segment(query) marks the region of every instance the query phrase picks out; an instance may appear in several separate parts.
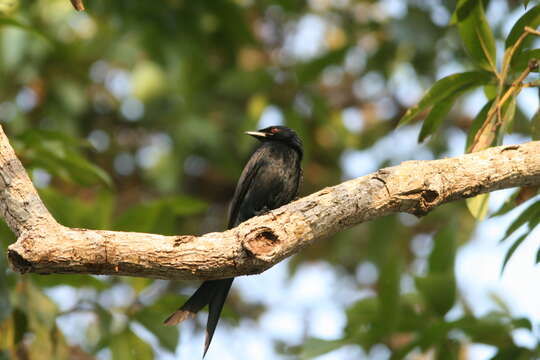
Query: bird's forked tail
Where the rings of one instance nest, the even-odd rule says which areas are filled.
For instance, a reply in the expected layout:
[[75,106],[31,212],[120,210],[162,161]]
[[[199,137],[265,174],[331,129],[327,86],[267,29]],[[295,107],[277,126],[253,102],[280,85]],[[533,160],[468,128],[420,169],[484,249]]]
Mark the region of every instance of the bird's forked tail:
[[167,318],[164,322],[167,325],[175,325],[189,318],[193,318],[197,312],[201,310],[204,306],[209,305],[209,313],[207,323],[205,344],[203,357],[205,356],[210,344],[220,316],[223,306],[228,294],[234,278],[205,281],[187,301],[187,302]]

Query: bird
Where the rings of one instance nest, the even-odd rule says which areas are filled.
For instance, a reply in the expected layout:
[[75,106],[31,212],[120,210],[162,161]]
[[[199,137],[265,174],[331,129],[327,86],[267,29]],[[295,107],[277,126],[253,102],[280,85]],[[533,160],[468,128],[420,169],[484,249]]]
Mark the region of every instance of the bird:
[[[259,140],[260,144],[251,156],[244,168],[239,179],[229,208],[228,229],[232,228],[254,216],[261,215],[286,204],[296,198],[302,176],[301,163],[303,155],[303,143],[294,130],[284,126],[268,126],[258,131],[248,131],[244,133]],[[221,279],[205,281],[185,303],[163,322],[167,325],[175,325],[193,316],[208,304],[209,309],[203,358],[207,353],[225,301],[233,282],[234,278]]]

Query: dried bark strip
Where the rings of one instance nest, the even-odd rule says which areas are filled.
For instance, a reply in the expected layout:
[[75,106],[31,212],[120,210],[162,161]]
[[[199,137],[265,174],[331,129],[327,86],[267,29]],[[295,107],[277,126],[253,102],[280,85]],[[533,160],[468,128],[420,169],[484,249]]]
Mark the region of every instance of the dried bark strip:
[[409,161],[314,193],[264,215],[253,218],[230,230],[220,233],[210,233],[200,236],[166,236],[151,234],[70,228],[58,224],[46,209],[0,127],[0,213],[19,239],[8,248],[8,256],[14,269],[20,272],[53,273],[110,274],[168,279],[211,279],[259,273],[315,241],[332,235],[348,227],[396,212],[405,212],[422,216],[441,204],[504,188],[540,185],[540,141],[491,148],[483,151],[452,158],[430,161]]

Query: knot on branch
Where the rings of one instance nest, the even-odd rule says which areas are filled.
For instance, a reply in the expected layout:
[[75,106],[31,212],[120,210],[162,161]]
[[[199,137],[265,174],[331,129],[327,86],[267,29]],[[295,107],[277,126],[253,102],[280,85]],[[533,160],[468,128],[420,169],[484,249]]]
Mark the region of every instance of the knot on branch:
[[407,208],[403,210],[412,214],[418,217],[424,216],[428,213],[439,204],[440,195],[438,191],[431,189],[417,189],[399,194],[403,201],[405,197],[409,201],[405,201],[404,204],[408,204]]
[[26,273],[32,270],[33,267],[31,262],[30,262],[25,259],[16,251],[9,249],[8,250],[7,255],[10,262],[13,268],[13,270],[22,274]]
[[271,228],[265,227],[260,227],[255,229],[246,236],[244,241],[243,246],[249,254],[256,258],[264,261],[278,251],[279,251],[278,246],[280,242],[279,238]]

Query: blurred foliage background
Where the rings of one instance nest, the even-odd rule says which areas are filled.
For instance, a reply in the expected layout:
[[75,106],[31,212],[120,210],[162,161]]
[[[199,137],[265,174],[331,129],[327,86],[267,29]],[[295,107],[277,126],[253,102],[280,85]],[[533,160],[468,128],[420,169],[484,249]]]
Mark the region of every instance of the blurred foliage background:
[[[224,229],[228,202],[242,168],[255,142],[241,133],[281,122],[297,130],[306,147],[302,195],[407,159],[430,159],[452,156],[508,141],[523,142],[540,136],[535,68],[526,79],[528,86],[515,88],[492,120],[488,115],[539,51],[534,33],[515,46],[525,24],[535,29],[540,23],[540,11],[535,1],[497,0],[380,0],[321,0],[299,1],[267,0],[160,1],[86,0],[87,12],[76,12],[68,0],[0,0],[0,121],[52,214],[66,226],[176,234],[200,234]],[[538,323],[511,308],[500,295],[492,294],[490,311],[479,311],[456,279],[456,256],[474,238],[487,238],[493,248],[506,234],[510,240],[506,261],[540,221],[540,204],[535,187],[505,193],[503,201],[485,197],[445,205],[420,220],[408,215],[392,216],[361,225],[312,246],[262,275],[237,280],[207,359],[489,359],[538,359]],[[163,327],[162,320],[181,303],[197,284],[117,277],[57,275],[41,276],[16,274],[9,270],[5,256],[0,256],[0,359],[196,359],[201,355],[203,316],[178,328]],[[479,233],[477,223],[487,215],[507,216],[508,229]],[[0,241],[3,251],[15,238],[2,223]],[[484,122],[491,133],[474,140]]]

